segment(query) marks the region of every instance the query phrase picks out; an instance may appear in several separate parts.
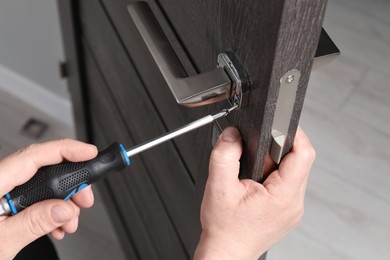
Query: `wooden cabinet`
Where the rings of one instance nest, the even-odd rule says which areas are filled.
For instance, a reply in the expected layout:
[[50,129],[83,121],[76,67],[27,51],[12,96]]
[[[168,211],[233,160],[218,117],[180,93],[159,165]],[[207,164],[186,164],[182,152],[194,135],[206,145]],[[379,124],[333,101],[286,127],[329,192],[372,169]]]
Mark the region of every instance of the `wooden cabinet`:
[[[225,0],[195,1],[191,0],[151,0],[147,3],[167,37],[187,74],[192,75],[210,70],[215,67],[218,53],[226,51],[233,52],[246,69],[253,83],[249,92],[249,104],[228,117],[229,123],[239,127],[245,141],[242,176],[261,180],[271,142],[271,128],[281,79],[285,73],[296,68],[301,74],[284,154],[289,151],[296,130],[320,32],[325,5],[325,0],[286,1],[246,0],[239,1]],[[59,4],[69,73],[69,83],[74,106],[78,136],[103,148],[114,141],[119,141],[129,148],[226,106],[226,102],[195,108],[186,108],[177,104],[130,17],[127,8],[133,0],[59,0]],[[134,157],[128,170],[106,179],[100,186],[105,195],[107,208],[112,212],[112,218],[129,259],[191,259],[200,235],[199,211],[205,182],[207,178],[209,154],[212,148],[211,142],[212,126],[200,129]]]

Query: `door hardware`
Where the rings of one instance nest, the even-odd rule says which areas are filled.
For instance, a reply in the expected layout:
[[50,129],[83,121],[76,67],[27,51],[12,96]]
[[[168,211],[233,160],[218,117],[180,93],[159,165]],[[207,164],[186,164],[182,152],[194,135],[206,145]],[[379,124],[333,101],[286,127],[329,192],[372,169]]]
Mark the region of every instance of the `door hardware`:
[[232,105],[238,104],[240,106],[244,105],[243,98],[244,92],[248,91],[250,83],[248,75],[241,65],[232,53],[222,53],[218,55],[217,67],[210,71],[191,76],[186,74],[180,61],[158,22],[154,16],[152,11],[146,2],[134,2],[127,7],[128,11],[146,46],[172,93],[177,103],[189,107],[194,107],[214,103],[228,99]]
[[[242,65],[234,54],[230,52],[224,52],[219,54],[217,60],[217,67],[210,71],[191,76],[188,76],[175,52],[149,6],[146,2],[137,1],[130,4],[127,8],[131,18],[155,63],[178,104],[188,107],[194,107],[218,102],[224,100],[229,100],[232,106],[236,105],[239,108],[247,105],[246,95],[251,85],[248,74]],[[270,151],[271,156],[275,162],[279,163],[282,157],[284,150],[297,90],[301,74],[299,70],[294,69],[286,73],[280,80],[280,91],[277,101],[272,130],[272,137],[273,139]],[[314,61],[314,67],[318,67],[318,64],[326,63],[333,59],[340,51],[327,34],[323,28]]]
[[232,82],[231,85],[231,93],[229,99],[228,99],[232,107],[236,105],[240,108],[248,105],[248,95],[244,95],[249,91],[250,83],[249,77],[246,71],[236,57],[232,52],[227,52],[225,53],[220,53],[218,56],[218,67],[224,68]]
[[[294,69],[285,74],[280,80],[280,87],[276,105],[271,134],[272,140],[270,151],[271,158],[278,164],[280,163],[285,149],[285,145],[294,105],[299,82],[301,75],[300,70]],[[340,51],[324,29],[322,28],[320,37],[315,56],[313,64],[313,70],[321,67],[333,61],[340,53]]]
[[270,154],[272,159],[278,164],[279,164],[282,158],[284,150],[289,127],[296,97],[296,95],[301,74],[299,70],[294,69],[286,73],[280,80],[280,85],[279,94],[277,99],[272,128],[272,142],[270,150]]

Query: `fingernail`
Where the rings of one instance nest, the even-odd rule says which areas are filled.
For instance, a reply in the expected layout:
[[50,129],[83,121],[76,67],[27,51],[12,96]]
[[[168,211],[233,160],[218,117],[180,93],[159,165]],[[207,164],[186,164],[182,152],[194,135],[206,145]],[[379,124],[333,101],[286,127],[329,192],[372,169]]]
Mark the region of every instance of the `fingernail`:
[[56,206],[52,208],[51,213],[52,218],[55,222],[60,223],[64,223],[68,221],[69,221],[70,217],[69,218],[69,214],[64,208],[57,206]]
[[240,134],[239,134],[238,130],[232,127],[229,127],[223,131],[222,136],[223,140],[229,142],[235,142],[240,138]]

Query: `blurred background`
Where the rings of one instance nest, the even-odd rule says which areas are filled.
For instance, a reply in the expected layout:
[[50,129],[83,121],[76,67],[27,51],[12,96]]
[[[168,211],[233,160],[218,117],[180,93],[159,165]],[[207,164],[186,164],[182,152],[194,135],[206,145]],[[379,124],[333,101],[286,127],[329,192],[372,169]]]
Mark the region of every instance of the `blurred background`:
[[[268,260],[288,259],[292,260],[311,259],[390,259],[390,149],[390,16],[390,2],[386,0],[329,0],[324,25],[325,29],[343,53],[331,64],[312,72],[301,120],[301,124],[316,148],[317,156],[309,182],[306,199],[305,215],[300,226],[286,238],[269,251]],[[64,58],[56,1],[48,0],[1,0],[0,8],[0,158],[30,143],[66,137],[74,137],[71,103],[65,80],[60,77],[58,65]],[[94,208],[83,212],[78,233],[67,237],[56,245],[62,259],[125,259],[98,194]]]

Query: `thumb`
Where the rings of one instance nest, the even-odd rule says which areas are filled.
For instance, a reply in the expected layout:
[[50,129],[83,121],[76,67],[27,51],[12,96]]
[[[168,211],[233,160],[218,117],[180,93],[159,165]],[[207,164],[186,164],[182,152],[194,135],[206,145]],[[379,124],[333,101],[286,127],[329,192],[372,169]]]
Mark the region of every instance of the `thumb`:
[[221,187],[226,187],[230,185],[239,181],[238,178],[240,163],[239,161],[242,153],[242,142],[241,137],[239,132],[236,128],[232,127],[228,127],[223,131],[216,144],[211,154],[209,166],[209,177],[208,179],[209,185],[217,185]]
[[69,222],[76,214],[76,210],[72,204],[61,200],[49,200],[37,203],[27,208],[16,215],[6,219],[0,223],[3,237],[6,238],[2,242],[6,243],[9,241],[13,243],[8,245],[8,248],[12,248],[15,254],[23,248],[38,238],[51,232]]

